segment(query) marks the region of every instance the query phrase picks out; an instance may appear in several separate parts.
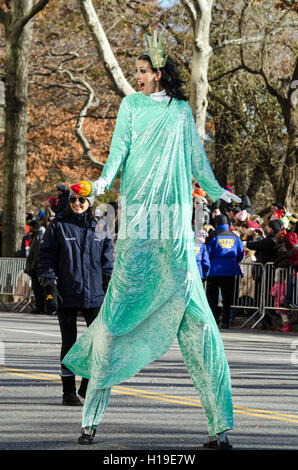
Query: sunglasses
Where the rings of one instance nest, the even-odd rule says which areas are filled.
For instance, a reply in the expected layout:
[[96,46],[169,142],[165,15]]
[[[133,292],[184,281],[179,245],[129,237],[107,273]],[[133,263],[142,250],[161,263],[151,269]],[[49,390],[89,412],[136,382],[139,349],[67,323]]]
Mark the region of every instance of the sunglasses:
[[78,201],[82,204],[84,204],[87,200],[87,198],[83,197],[75,198],[77,197],[73,196],[72,197],[71,196],[69,200],[71,204],[72,203],[76,203],[74,202]]

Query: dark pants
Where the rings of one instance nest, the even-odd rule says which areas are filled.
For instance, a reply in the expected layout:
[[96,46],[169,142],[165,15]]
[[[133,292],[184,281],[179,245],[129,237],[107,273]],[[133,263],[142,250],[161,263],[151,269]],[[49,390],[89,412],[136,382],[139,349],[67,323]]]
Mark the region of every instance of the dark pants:
[[[79,312],[82,312],[86,322],[87,328],[92,323],[97,316],[99,311],[100,307],[94,308],[75,308],[65,309],[59,308],[57,314],[59,322],[62,340],[60,359],[62,361],[65,356],[74,344],[77,338],[77,316]],[[69,376],[74,374],[63,365],[61,363],[61,376]]]
[[207,278],[207,286],[206,293],[209,304],[214,316],[217,323],[219,322],[219,309],[218,305],[219,293],[219,289],[221,290],[223,307],[223,325],[228,325],[229,323],[231,307],[233,300],[235,280],[235,276],[216,276]]
[[44,302],[45,300],[44,295],[44,291],[43,287],[39,283],[37,275],[32,275],[31,278],[32,287],[33,293],[35,298],[36,310],[41,313],[45,311],[45,307]]

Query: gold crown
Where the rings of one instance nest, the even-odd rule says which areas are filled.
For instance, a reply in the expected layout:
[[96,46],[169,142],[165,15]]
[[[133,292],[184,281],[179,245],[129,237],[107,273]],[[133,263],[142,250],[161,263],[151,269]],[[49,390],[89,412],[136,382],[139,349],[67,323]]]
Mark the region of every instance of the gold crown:
[[150,58],[153,68],[163,68],[166,64],[166,63],[168,56],[165,55],[165,52],[166,44],[162,45],[163,35],[161,32],[158,40],[157,37],[157,31],[154,31],[153,35],[153,39],[151,36],[147,36],[147,38],[149,49],[146,53]]

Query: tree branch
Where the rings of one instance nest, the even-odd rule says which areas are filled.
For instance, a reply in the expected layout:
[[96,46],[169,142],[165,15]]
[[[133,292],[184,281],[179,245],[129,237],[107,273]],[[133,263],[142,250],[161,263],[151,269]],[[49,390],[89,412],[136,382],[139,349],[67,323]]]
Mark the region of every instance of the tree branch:
[[190,0],[182,0],[182,3],[189,14],[191,19],[193,31],[195,32],[195,26],[197,19],[197,12],[195,7],[192,1]]
[[238,66],[233,69],[227,71],[214,78],[210,79],[209,78],[209,83],[211,83],[221,79],[225,76],[232,74],[240,70],[243,70],[243,66],[241,65],[239,66]]
[[97,15],[91,0],[79,0],[80,5],[83,16],[90,31],[100,58],[103,60],[103,64],[116,92],[121,96],[125,96],[134,93],[135,91],[125,78],[121,68],[119,65],[108,40],[105,32]]
[[18,28],[20,30],[22,30],[27,23],[48,4],[50,0],[39,0],[39,2],[33,6],[31,10],[23,17],[19,23]]
[[288,100],[291,100],[292,92],[293,94],[297,86],[298,82],[298,59],[296,59],[296,61],[294,69],[291,80],[291,84],[288,91]]
[[86,81],[79,77],[74,77],[70,71],[60,68],[57,72],[66,73],[69,77],[73,83],[83,85],[88,92],[87,98],[84,104],[80,110],[79,115],[77,119],[75,130],[76,134],[78,140],[82,146],[84,152],[83,157],[88,160],[97,167],[99,166],[103,167],[104,163],[100,162],[93,156],[91,152],[90,145],[87,139],[84,135],[82,129],[85,117],[86,117],[88,108],[92,105],[97,107],[98,101],[92,88]]
[[[285,105],[285,98],[270,84],[268,79],[261,65],[260,70],[255,70],[248,66],[245,62],[243,48],[243,44],[240,44],[240,51],[241,65],[244,70],[254,75],[257,75],[263,78],[266,87],[269,93],[277,99],[283,109]],[[242,36],[242,26],[244,19],[246,9],[249,7],[249,2],[246,0],[245,4],[242,10],[240,15],[238,27],[239,31],[239,35]],[[263,57],[263,53],[262,56]]]
[[286,25],[286,24],[278,27],[269,32],[265,33],[265,32],[256,36],[239,38],[235,39],[227,40],[220,44],[213,46],[213,51],[217,51],[226,47],[230,46],[239,45],[243,45],[258,42],[265,41],[266,37],[274,34],[280,30],[285,29],[287,29],[291,27],[297,27],[298,23],[294,23],[296,22]]
[[247,134],[248,132],[248,130],[246,125],[245,124],[243,117],[241,114],[239,114],[235,108],[231,106],[223,100],[214,94],[209,90],[209,92],[210,98],[220,104],[234,116],[238,121],[241,126],[245,131]]

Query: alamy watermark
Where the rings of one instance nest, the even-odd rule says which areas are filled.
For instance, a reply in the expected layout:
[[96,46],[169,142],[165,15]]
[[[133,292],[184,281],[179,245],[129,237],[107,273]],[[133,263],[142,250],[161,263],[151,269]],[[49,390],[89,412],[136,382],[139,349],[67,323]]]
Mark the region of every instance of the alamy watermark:
[[193,239],[194,233],[202,228],[202,211],[199,206],[195,211],[192,203],[185,202],[170,204],[163,203],[159,204],[154,203],[127,203],[126,196],[120,196],[116,205],[108,204],[101,204],[96,207],[96,213],[100,218],[97,233],[98,238],[112,238],[116,230],[116,220],[119,224],[118,231],[118,239],[146,240]]

